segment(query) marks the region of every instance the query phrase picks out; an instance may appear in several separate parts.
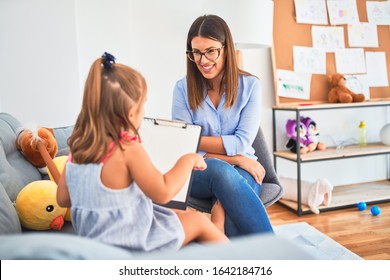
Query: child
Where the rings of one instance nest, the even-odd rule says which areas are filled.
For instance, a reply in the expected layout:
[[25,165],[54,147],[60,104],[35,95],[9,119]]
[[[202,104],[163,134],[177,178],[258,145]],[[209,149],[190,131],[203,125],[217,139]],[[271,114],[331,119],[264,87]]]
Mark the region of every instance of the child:
[[[71,207],[71,213],[73,226],[78,235],[89,237],[111,244],[138,251],[152,251],[166,249],[177,249],[193,240],[202,242],[213,241],[228,241],[227,236],[204,215],[198,212],[173,210],[153,203],[164,204],[168,202],[178,193],[192,169],[205,170],[206,164],[202,157],[195,153],[183,155],[167,174],[161,174],[152,163],[142,145],[137,131],[144,117],[144,104],[146,100],[146,82],[138,72],[127,66],[115,63],[115,59],[111,54],[105,53],[93,63],[86,81],[81,111],[69,140],[71,155],[58,184],[57,199],[59,205],[63,207]],[[219,225],[224,223],[223,207],[219,207],[214,212],[213,221]]]

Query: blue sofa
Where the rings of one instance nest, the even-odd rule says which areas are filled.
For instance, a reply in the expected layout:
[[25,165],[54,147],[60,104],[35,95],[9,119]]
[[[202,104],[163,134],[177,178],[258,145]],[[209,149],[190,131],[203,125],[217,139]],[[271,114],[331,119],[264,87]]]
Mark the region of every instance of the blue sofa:
[[[169,251],[154,253],[141,253],[133,252],[75,235],[71,224],[67,222],[62,231],[30,231],[22,228],[13,204],[20,190],[30,182],[43,179],[41,173],[25,159],[15,146],[15,140],[22,125],[16,118],[6,113],[0,113],[0,259],[205,259],[311,259],[310,255],[293,244],[276,236],[270,235],[254,235],[232,239],[230,244],[202,244],[194,243],[178,251]],[[54,131],[59,149],[57,156],[68,154],[67,139],[74,127],[67,127],[55,128]],[[282,189],[276,180],[276,183],[270,183],[270,189],[262,199],[267,199],[266,206],[275,202],[281,195]],[[207,201],[196,201],[192,201],[193,207],[198,207],[204,204],[207,212]],[[277,177],[274,173],[270,172],[269,177]]]

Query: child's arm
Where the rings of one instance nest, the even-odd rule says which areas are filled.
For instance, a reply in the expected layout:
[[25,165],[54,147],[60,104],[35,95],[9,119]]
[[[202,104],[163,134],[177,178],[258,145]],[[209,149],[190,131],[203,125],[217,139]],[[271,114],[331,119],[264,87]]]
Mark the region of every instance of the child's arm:
[[133,145],[129,145],[125,152],[126,154],[127,165],[132,178],[146,195],[155,202],[161,204],[166,204],[178,193],[183,186],[190,173],[193,169],[202,170],[206,169],[206,164],[202,156],[195,153],[187,154],[178,159],[176,163],[167,173],[163,174],[155,167],[141,144],[137,143],[133,143]]
[[57,190],[57,202],[60,207],[67,208],[71,207],[71,203],[67,185],[66,182],[66,165],[60,177]]

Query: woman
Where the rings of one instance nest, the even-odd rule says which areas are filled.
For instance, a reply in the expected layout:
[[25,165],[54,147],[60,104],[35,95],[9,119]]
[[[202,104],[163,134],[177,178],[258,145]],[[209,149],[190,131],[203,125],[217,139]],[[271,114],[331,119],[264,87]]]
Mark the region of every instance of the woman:
[[203,130],[199,148],[206,161],[208,168],[202,172],[195,171],[191,191],[191,196],[202,198],[213,198],[214,202],[219,201],[225,210],[225,234],[230,237],[240,235],[256,233],[274,233],[266,211],[259,197],[261,190],[261,183],[265,175],[265,171],[256,158],[252,144],[260,127],[261,87],[259,80],[252,75],[239,69],[237,65],[232,37],[229,28],[223,19],[215,15],[205,15],[196,19],[190,28],[187,39],[187,76],[177,82],[174,89],[172,112],[172,118],[194,124],[201,125]]

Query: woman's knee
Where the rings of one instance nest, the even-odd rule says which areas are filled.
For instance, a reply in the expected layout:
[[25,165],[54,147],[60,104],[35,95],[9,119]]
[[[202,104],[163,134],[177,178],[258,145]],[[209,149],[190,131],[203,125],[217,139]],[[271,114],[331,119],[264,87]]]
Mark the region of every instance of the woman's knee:
[[232,165],[222,160],[221,160],[214,158],[208,158],[210,159],[206,159],[207,167],[207,172],[212,173],[214,179],[215,178],[219,178],[225,180],[231,179],[228,177],[240,175],[238,173]]

